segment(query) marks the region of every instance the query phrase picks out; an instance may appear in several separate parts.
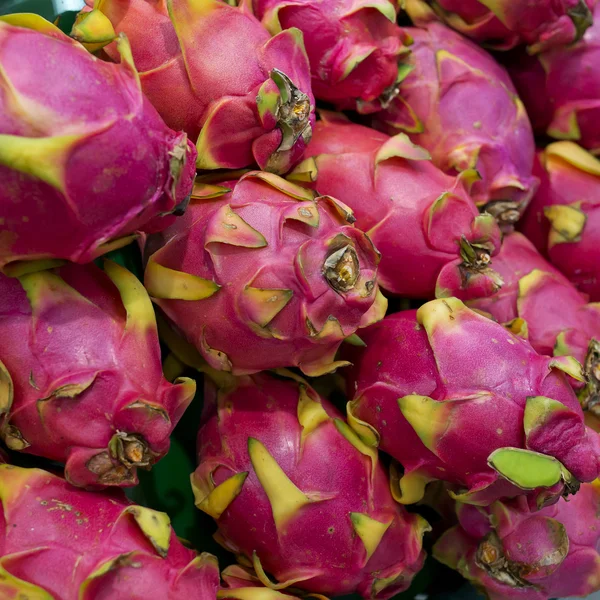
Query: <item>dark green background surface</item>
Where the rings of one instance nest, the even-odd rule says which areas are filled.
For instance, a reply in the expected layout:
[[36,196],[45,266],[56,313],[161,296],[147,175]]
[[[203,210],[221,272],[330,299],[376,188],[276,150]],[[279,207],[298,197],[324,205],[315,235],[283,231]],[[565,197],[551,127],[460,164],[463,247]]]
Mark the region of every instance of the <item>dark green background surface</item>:
[[52,3],[48,0],[0,0],[0,15],[15,12],[34,12],[39,14],[48,19],[53,19],[54,13]]

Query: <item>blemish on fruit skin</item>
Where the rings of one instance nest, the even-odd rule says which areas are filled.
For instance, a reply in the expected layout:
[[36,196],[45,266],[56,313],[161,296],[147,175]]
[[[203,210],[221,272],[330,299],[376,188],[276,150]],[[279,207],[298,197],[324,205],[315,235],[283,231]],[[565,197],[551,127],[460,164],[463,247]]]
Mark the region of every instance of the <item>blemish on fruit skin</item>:
[[492,343],[498,344],[499,343],[497,339],[495,338],[493,338],[491,339]]
[[501,428],[498,428],[496,431],[498,435],[502,435],[503,431]]

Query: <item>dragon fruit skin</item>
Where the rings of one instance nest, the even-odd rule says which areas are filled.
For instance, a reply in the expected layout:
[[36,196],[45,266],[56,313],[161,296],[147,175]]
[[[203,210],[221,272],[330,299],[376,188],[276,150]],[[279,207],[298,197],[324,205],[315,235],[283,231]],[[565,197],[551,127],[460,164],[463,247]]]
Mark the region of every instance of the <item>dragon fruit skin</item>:
[[393,87],[399,77],[398,62],[399,56],[407,51],[403,43],[403,32],[396,24],[398,6],[394,0],[377,0],[366,3],[358,0],[263,0],[244,0],[272,34],[294,27],[302,31],[312,71],[312,88],[316,98],[336,104],[339,109],[360,109],[364,104],[373,102]]
[[489,504],[499,498],[527,494],[531,502],[540,506],[556,500],[560,494],[576,491],[579,481],[592,481],[599,473],[600,445],[596,432],[586,429],[578,400],[561,371],[581,378],[578,364],[570,357],[552,358],[536,354],[528,342],[512,334],[502,326],[470,310],[455,297],[428,302],[417,311],[405,311],[393,314],[360,333],[367,349],[351,348],[342,356],[353,362],[354,368],[347,372],[348,391],[353,399],[348,406],[349,422],[368,446],[378,447],[400,462],[406,471],[399,482],[398,499],[405,504],[419,501],[429,480],[444,480],[456,485],[458,498],[468,503]]
[[489,314],[498,322],[506,324],[518,318],[526,322],[528,340],[538,353],[551,355],[556,351],[565,355],[562,346],[566,341],[564,336],[570,337],[587,331],[583,338],[586,342],[580,346],[568,345],[568,354],[573,356],[583,364],[590,338],[600,336],[600,308],[593,304],[588,304],[586,296],[577,291],[569,281],[540,255],[530,241],[517,231],[504,238],[500,253],[495,257],[494,265],[504,281],[502,289],[496,294],[487,298],[473,299],[467,303],[470,307]]
[[126,39],[120,38],[116,46],[123,57],[120,65],[105,63],[90,55],[82,46],[40,17],[32,15],[12,15],[0,21],[0,58],[3,74],[0,84],[0,182],[0,270],[17,275],[42,265],[55,264],[58,258],[81,263],[89,262],[101,254],[130,242],[136,230],[156,231],[168,222],[162,215],[176,211],[189,197],[195,175],[196,150],[184,133],[177,133],[167,127],[141,92]]
[[[169,126],[185,131],[197,144],[198,154],[197,167],[201,169],[240,168],[257,164],[261,169],[279,173],[286,172],[299,160],[310,138],[314,118],[314,102],[310,82],[310,68],[300,31],[294,28],[282,32],[273,38],[254,16],[218,0],[95,0],[94,8],[106,16],[117,33],[124,32],[130,40],[134,59],[139,70],[143,91]],[[116,59],[117,49],[111,44],[103,49],[112,59]]]
[[575,141],[595,155],[600,154],[600,5],[597,2],[594,12],[594,23],[585,33],[582,39],[573,46],[553,49],[533,57],[518,53],[508,58],[507,67],[515,85],[530,115],[535,115],[534,122],[537,133],[545,133],[557,139]]
[[412,144],[404,133],[391,137],[363,126],[344,121],[341,116],[323,113],[325,119],[318,122],[304,161],[288,177],[310,182],[321,194],[329,194],[343,201],[354,210],[358,226],[364,229],[382,253],[378,276],[380,285],[390,293],[414,298],[431,298],[435,294],[444,295],[447,288],[452,287],[456,295],[479,296],[497,291],[500,282],[488,265],[489,259],[500,247],[500,232],[492,216],[479,214],[460,181],[443,173],[432,164],[426,151]]
[[507,502],[497,502],[485,509],[479,507],[457,504],[457,511],[460,524],[448,530],[434,546],[434,556],[443,563],[457,570],[483,592],[489,600],[547,600],[558,597],[587,596],[600,589],[600,556],[597,549],[600,539],[600,492],[596,483],[583,485],[575,497],[567,501],[561,499],[558,503],[537,512],[531,511],[522,498]]
[[7,447],[66,463],[65,476],[70,483],[81,486],[128,486],[137,484],[137,467],[147,468],[168,451],[170,434],[195,394],[194,380],[180,378],[172,385],[163,377],[155,318],[151,302],[140,282],[122,266],[106,261],[105,274],[95,265],[68,265],[55,272],[43,271],[25,275],[18,279],[0,276],[0,384],[0,403],[3,415],[1,434]]
[[588,295],[592,301],[600,301],[600,266],[596,257],[597,250],[600,245],[600,161],[575,143],[566,141],[550,144],[540,156],[545,172],[546,185],[541,186],[533,200],[522,225],[522,231],[536,242],[540,251],[546,252],[551,262],[568,277],[577,288]]
[[404,61],[407,68],[413,69],[399,85],[399,95],[389,103],[387,108],[374,115],[374,125],[390,134],[403,131],[410,135],[412,140],[429,151],[436,166],[450,174],[476,169],[481,178],[472,184],[470,194],[476,204],[497,218],[508,230],[524,211],[538,183],[532,172],[535,148],[532,130],[526,113],[505,70],[486,52],[467,39],[438,23],[432,23],[425,29],[408,28],[404,30],[414,39],[410,53]]
[[423,564],[422,536],[429,526],[419,515],[406,513],[392,498],[388,479],[375,451],[361,443],[335,408],[299,378],[282,379],[262,373],[232,381],[219,390],[209,383],[206,390],[208,401],[198,439],[199,466],[192,476],[196,505],[216,519],[218,527],[217,539],[228,549],[251,560],[261,582],[268,587],[274,587],[264,572],[275,578],[281,590],[289,586],[321,594],[338,595],[355,592],[368,599],[386,599],[408,588],[411,579]]
[[62,478],[42,470],[0,465],[0,492],[2,532],[0,536],[0,567],[2,571],[0,594],[4,598],[27,598],[45,600],[102,600],[132,600],[146,598],[173,600],[184,597],[215,600],[219,584],[219,572],[216,559],[207,553],[199,556],[181,544],[171,528],[168,515],[129,502],[123,494],[116,491],[93,493],[72,487]]
[[562,274],[539,254],[531,242],[517,231],[504,238],[500,253],[495,257],[494,266],[504,281],[502,289],[491,297],[468,301],[468,305],[516,331],[521,331],[537,352],[548,355],[573,356],[584,366],[587,384],[572,380],[584,410],[589,410],[589,424],[597,430],[600,426],[596,420],[600,415],[598,404],[600,397],[600,306],[596,303],[588,303],[588,298],[577,290]]
[[478,42],[499,50],[510,49],[522,43],[528,44],[528,50],[531,54],[555,47],[570,44],[580,39],[586,30],[592,23],[592,11],[596,0],[548,0],[532,3],[527,0],[407,0],[406,10],[415,25],[422,26],[433,20],[439,19],[462,34]]
[[149,241],[145,285],[156,303],[213,368],[241,375],[271,368],[298,366],[306,373],[316,376],[347,364],[333,360],[340,343],[358,329],[383,317],[388,304],[377,286],[377,265],[380,257],[367,235],[349,224],[353,219],[349,208],[328,197],[315,197],[314,193],[269,173],[250,172],[237,181],[226,182],[219,186],[198,184],[187,213],[157,239]]

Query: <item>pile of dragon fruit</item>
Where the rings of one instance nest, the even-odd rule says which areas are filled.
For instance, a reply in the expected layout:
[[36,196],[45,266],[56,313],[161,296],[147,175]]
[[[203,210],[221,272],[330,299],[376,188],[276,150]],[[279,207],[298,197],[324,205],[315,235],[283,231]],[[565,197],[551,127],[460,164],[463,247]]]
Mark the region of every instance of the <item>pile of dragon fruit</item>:
[[[415,597],[411,585],[427,561],[458,582],[461,575],[489,600],[537,600],[593,594],[600,586],[600,2],[584,0],[91,0],[78,15],[51,22],[31,13],[0,17],[0,439],[0,599],[59,600],[321,600],[350,594],[369,600]],[[196,418],[195,466],[184,475],[190,509],[208,514],[207,531],[224,550],[220,561],[204,547],[193,547],[152,502],[133,502],[142,475],[168,454],[175,427]]]

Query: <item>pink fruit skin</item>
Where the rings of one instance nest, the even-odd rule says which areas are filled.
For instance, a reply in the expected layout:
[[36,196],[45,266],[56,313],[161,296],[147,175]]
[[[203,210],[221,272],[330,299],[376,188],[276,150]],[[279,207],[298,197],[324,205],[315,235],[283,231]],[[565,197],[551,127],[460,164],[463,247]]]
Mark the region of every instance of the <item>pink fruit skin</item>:
[[[219,184],[220,198],[195,198],[182,218],[147,246],[148,263],[144,283],[156,303],[213,368],[240,375],[277,367],[298,366],[306,373],[316,374],[329,371],[343,364],[334,362],[335,352],[344,338],[353,334],[357,328],[384,316],[385,306],[376,282],[379,257],[371,241],[363,232],[348,223],[349,209],[331,199],[315,197],[314,193],[268,173],[250,172],[239,180]],[[349,247],[358,263],[348,266],[348,289],[336,288],[324,275],[327,261],[337,249]],[[175,288],[167,282],[182,277],[193,287],[201,277],[210,292],[191,295],[185,289]],[[215,186],[206,186],[209,193]]]
[[[592,20],[591,12],[596,0],[545,0],[533,3],[528,0],[503,0],[492,2],[477,0],[434,0],[428,3],[421,0],[409,0],[407,9],[415,24],[421,26],[437,16],[462,34],[478,42],[499,50],[506,50],[522,43],[528,44],[530,53],[572,43],[579,39]],[[429,4],[433,5],[435,12],[426,8]],[[411,2],[414,7],[411,11]]]
[[558,139],[568,139],[576,142],[596,155],[600,153],[600,3],[597,3],[594,12],[594,22],[577,44],[544,52],[538,56],[532,58],[520,53],[511,58],[508,67],[510,73],[529,114],[535,116],[533,120],[538,133],[546,133]]
[[[379,270],[379,284],[390,293],[417,298],[431,298],[455,282],[454,294],[466,297],[492,293],[499,288],[487,268],[471,269],[460,257],[461,238],[492,255],[500,248],[500,232],[494,220],[479,216],[477,209],[460,182],[437,169],[426,157],[427,153],[413,146],[403,134],[392,138],[366,127],[341,120],[339,116],[325,115],[327,119],[317,122],[311,144],[304,156],[314,158],[313,185],[321,194],[329,194],[340,199],[351,207],[357,219],[357,225],[367,232],[382,254]],[[301,172],[307,163],[303,162],[296,170]]]
[[[198,167],[204,169],[227,168],[235,169],[258,164],[260,168],[276,172],[285,172],[300,159],[310,137],[310,129],[314,122],[314,102],[310,82],[310,67],[299,30],[284,31],[273,38],[254,16],[218,0],[195,2],[188,0],[102,0],[94,3],[109,19],[117,33],[124,32],[131,43],[134,61],[139,71],[143,90],[168,125],[185,131],[193,141],[198,140]],[[277,87],[269,75],[274,68],[282,71],[307,98],[307,111],[300,120],[308,126],[304,136],[297,137],[289,149],[280,148],[283,137],[270,104],[262,115],[256,99],[277,93]],[[116,50],[112,44],[104,49],[112,59],[116,60]]]
[[[62,478],[38,469],[26,469],[4,465],[0,469],[0,495],[2,503],[0,546],[0,561],[4,571],[0,591],[3,598],[45,598],[44,591],[55,600],[140,600],[150,598],[173,600],[186,597],[207,600],[215,600],[219,584],[219,573],[215,558],[207,554],[199,556],[183,546],[171,528],[165,514],[131,504],[123,494],[114,492],[92,493],[72,487]],[[136,520],[137,515],[152,521],[147,529]]]
[[472,183],[471,195],[477,205],[485,208],[508,227],[521,215],[537,186],[537,179],[531,175],[535,150],[531,126],[524,108],[517,97],[506,71],[486,52],[473,43],[439,23],[432,23],[425,29],[408,28],[404,30],[415,40],[410,53],[403,62],[414,68],[399,86],[399,96],[375,116],[374,124],[388,133],[407,132],[414,142],[424,147],[431,153],[434,164],[444,171],[453,174],[472,168],[479,172],[482,180]]
[[[377,462],[377,454],[362,445],[363,452],[352,444],[361,442],[346,425],[338,411],[304,383],[280,379],[262,373],[249,377],[239,378],[232,389],[218,391],[208,383],[205,397],[208,402],[198,436],[199,466],[192,478],[197,501],[202,498],[201,490],[213,488],[234,475],[248,473],[240,491],[218,518],[218,539],[226,548],[251,558],[255,552],[264,570],[279,582],[299,580],[292,587],[328,595],[341,595],[357,591],[364,598],[387,599],[409,587],[411,579],[423,564],[422,535],[427,525],[421,517],[408,513],[393,500],[384,467]],[[271,503],[255,469],[250,437],[261,443],[284,472],[279,474],[269,468],[266,477],[281,485],[284,479],[310,499],[309,503],[291,512],[286,520],[275,523],[272,511],[278,511],[279,502]],[[352,519],[356,512],[389,526],[368,558],[363,542],[354,529]],[[304,419],[299,402],[308,402],[319,415],[318,420]]]
[[[195,383],[184,377],[172,384],[163,377],[158,338],[151,303],[140,282],[122,267],[107,263],[108,276],[95,266],[66,265],[55,273],[47,271],[24,275],[19,279],[0,276],[0,384],[0,399],[3,409],[2,438],[10,448],[66,463],[65,474],[70,483],[82,486],[133,485],[137,483],[136,467],[148,467],[168,451],[170,434],[195,394]],[[118,292],[130,295],[122,300]]]
[[550,232],[550,223],[544,214],[544,208],[546,204],[550,204],[554,195],[552,187],[550,173],[542,163],[544,159],[543,150],[538,149],[534,162],[533,172],[540,182],[539,186],[521,220],[518,225],[518,230],[525,235],[530,242],[536,247],[539,252],[547,258],[548,236]]
[[[134,70],[125,61],[118,65],[105,63],[90,55],[82,46],[59,31],[47,35],[32,30],[0,23],[0,57],[4,80],[0,84],[0,143],[3,147],[0,163],[0,269],[5,269],[11,262],[40,259],[66,259],[80,263],[89,262],[108,249],[104,244],[114,243],[137,230],[156,231],[167,224],[158,217],[172,211],[189,196],[195,175],[196,150],[184,133],[177,133],[167,127],[139,89]],[[33,160],[34,171],[18,164],[24,157]],[[20,149],[20,142],[30,140],[27,149]],[[176,167],[181,171],[174,177],[172,170]],[[54,139],[53,149],[47,146]]]
[[302,31],[312,71],[312,89],[318,99],[334,103],[338,108],[359,109],[366,102],[376,101],[397,80],[399,55],[407,51],[402,42],[403,32],[395,23],[398,6],[391,0],[378,0],[367,3],[355,0],[252,0],[251,4],[255,14],[272,33],[295,26]]
[[[541,252],[546,253],[553,265],[563,272],[577,288],[595,302],[600,301],[600,262],[597,255],[600,244],[600,161],[587,154],[580,147],[564,141],[558,144],[551,144],[540,156],[541,185],[530,206],[523,221],[521,229],[536,245]],[[554,228],[545,214],[551,206],[572,207],[586,221],[573,232],[574,236],[565,238],[550,231],[561,228],[560,221],[556,219]],[[573,162],[572,150],[588,160],[589,164]]]
[[[355,365],[346,372],[348,393],[353,399],[349,406],[349,413],[374,428],[380,449],[397,459],[405,469],[406,490],[413,479],[425,481],[440,479],[456,484],[466,500],[488,504],[501,497],[512,497],[525,492],[508,482],[488,465],[488,456],[497,449],[506,447],[525,448],[555,457],[563,463],[579,481],[591,481],[598,475],[600,466],[600,444],[595,433],[585,428],[582,411],[576,396],[554,360],[537,354],[527,341],[513,335],[500,325],[467,309],[454,299],[432,301],[418,311],[404,311],[390,315],[360,333],[367,348],[350,348],[342,354]],[[544,396],[562,403],[564,421],[540,423],[530,435],[525,435],[523,424],[524,412],[529,397]],[[407,420],[398,399],[410,395],[425,396],[443,405],[436,407],[444,413],[436,418],[423,414],[419,432]],[[445,306],[439,303],[448,303],[449,322],[429,321]],[[537,502],[547,491],[535,490],[529,494]],[[559,432],[568,424],[572,428],[567,440]],[[429,438],[429,448],[425,446],[420,435]],[[421,407],[413,405],[417,413]]]
[[491,297],[468,301],[469,306],[489,314],[500,323],[507,323],[519,317],[527,322],[528,340],[537,352],[551,356],[557,348],[557,337],[561,335],[561,344],[567,344],[568,353],[584,364],[591,338],[600,339],[600,307],[588,302],[586,296],[577,291],[565,277],[542,257],[531,243],[521,233],[515,232],[504,238],[501,252],[494,258],[494,266],[504,281],[502,289]]
[[[600,589],[600,557],[598,553],[600,538],[600,492],[596,484],[584,484],[575,497],[538,511],[531,511],[522,498],[503,503],[498,502],[486,509],[458,504],[457,509],[460,524],[446,532],[434,547],[434,556],[443,563],[458,570],[478,587],[483,586],[489,600],[546,600],[559,597],[586,596]],[[504,582],[494,575],[480,558],[489,541],[485,536],[497,534],[495,546],[499,551],[498,564],[505,558],[510,561],[507,566],[499,568],[500,574],[505,576]],[[515,577],[521,580],[511,585],[507,580]],[[490,559],[495,555],[488,551]]]

